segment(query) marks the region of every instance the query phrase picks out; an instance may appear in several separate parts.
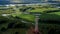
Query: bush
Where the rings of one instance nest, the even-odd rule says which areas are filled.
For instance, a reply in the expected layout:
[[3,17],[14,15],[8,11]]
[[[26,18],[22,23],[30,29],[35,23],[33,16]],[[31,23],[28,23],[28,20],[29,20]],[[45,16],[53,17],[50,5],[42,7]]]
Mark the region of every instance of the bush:
[[0,16],[0,24],[7,23],[8,22],[8,18]]
[[13,28],[14,24],[15,23],[9,23],[7,28]]
[[4,27],[2,27],[1,30],[3,32],[5,32],[7,29]]
[[53,28],[49,30],[48,33],[48,34],[60,34],[59,32],[60,32],[60,30],[58,31],[57,29],[53,29]]
[[15,32],[15,34],[19,34],[19,32]]
[[48,13],[55,12],[60,12],[60,10],[47,10],[49,11],[44,11],[44,13]]
[[17,24],[13,27],[16,28],[24,28],[28,27],[24,24],[26,23],[20,23],[22,24]]

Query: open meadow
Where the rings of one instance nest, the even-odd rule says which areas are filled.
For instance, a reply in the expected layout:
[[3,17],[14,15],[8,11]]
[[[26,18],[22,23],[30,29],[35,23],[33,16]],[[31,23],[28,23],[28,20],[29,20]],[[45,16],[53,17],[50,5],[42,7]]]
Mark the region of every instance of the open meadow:
[[[52,34],[54,33],[54,34],[59,34],[60,33],[60,8],[56,8],[56,7],[49,7],[49,6],[13,6],[14,7],[10,6],[6,8],[6,7],[0,7],[0,34],[26,34],[26,33],[29,30],[31,26],[34,27],[35,24],[35,15],[32,15],[36,13],[42,14],[39,17],[40,19],[38,20],[38,23],[39,23],[39,30],[42,34],[49,34],[50,32]],[[54,32],[52,33],[52,32]],[[4,9],[5,8],[5,9]]]

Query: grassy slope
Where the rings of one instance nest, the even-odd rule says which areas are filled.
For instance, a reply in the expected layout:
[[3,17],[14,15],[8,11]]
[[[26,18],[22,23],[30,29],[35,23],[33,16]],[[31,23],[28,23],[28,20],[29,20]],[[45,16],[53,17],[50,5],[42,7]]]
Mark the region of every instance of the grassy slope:
[[[50,20],[54,19],[52,20],[60,19],[59,13],[60,13],[60,12],[52,12],[52,13],[43,14],[39,17],[42,19],[52,19]],[[18,12],[14,15],[15,14],[12,14],[13,16],[17,16],[21,18],[26,19],[31,21],[35,21],[34,20],[35,17],[33,15],[29,15],[21,13],[22,12]],[[28,12],[39,12],[44,13],[44,11],[49,10],[58,10],[58,8],[44,8],[38,9],[38,8],[34,10],[28,10]]]
[[[60,13],[60,12],[51,12],[53,13],[43,14],[40,16],[41,19],[53,19],[51,18],[55,19],[59,19],[60,17],[59,18],[60,15]],[[15,12],[17,13],[11,15],[14,17],[17,16],[21,18],[26,19],[31,21],[35,21],[34,20],[35,17],[32,15],[27,15],[20,12]],[[47,33],[46,28],[46,27],[55,28],[59,27],[60,25],[55,26],[57,25],[55,24],[50,24],[40,23],[39,26],[41,29],[42,30],[43,30],[45,34]],[[46,9],[47,8],[43,8],[41,9],[31,10],[28,12],[42,12],[43,13],[43,11],[48,10],[56,10],[56,8],[52,8]],[[18,29],[8,29],[7,31],[2,34],[6,34],[7,32],[11,34],[15,33],[15,31],[20,31],[18,32],[23,31],[25,32],[27,30],[23,29],[25,30],[21,29],[22,30]],[[1,25],[1,27],[7,27],[7,25],[8,23]],[[45,26],[44,30],[42,27],[44,27]],[[22,32],[22,34],[26,34],[24,33]],[[55,14],[57,14],[55,15],[54,14]],[[58,15],[58,16],[55,16]],[[53,26],[52,27],[52,25],[53,25]]]
[[44,11],[51,10],[58,10],[58,8],[38,8],[40,9],[31,10],[27,12],[42,12],[43,14]]
[[[45,19],[44,20],[46,19],[55,20],[60,20],[60,12],[51,12],[53,13],[42,14],[40,17],[41,20]],[[43,30],[43,34],[47,34],[48,30],[51,28],[60,28],[60,25],[55,24],[51,24],[39,23],[39,28],[42,32]],[[42,12],[42,13],[47,10],[59,10],[56,8],[51,8],[45,9],[47,8],[43,8],[41,9],[31,10],[28,12]],[[31,15],[19,14],[21,15],[17,15],[20,17],[24,19],[26,19],[32,21],[34,20],[34,17]],[[48,29],[46,28],[49,27]],[[44,28],[43,29],[43,27],[44,27]]]

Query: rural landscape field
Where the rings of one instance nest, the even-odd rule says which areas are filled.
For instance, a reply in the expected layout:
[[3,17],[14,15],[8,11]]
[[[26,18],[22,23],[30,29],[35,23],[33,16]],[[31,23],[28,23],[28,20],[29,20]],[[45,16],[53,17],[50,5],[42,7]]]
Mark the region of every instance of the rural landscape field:
[[[35,31],[35,26],[37,20],[38,26],[38,29],[40,34],[60,34],[60,5],[44,4],[43,5],[39,4],[26,4],[20,5],[22,4],[17,4],[13,5],[15,4],[9,4],[11,5],[1,6],[0,7],[0,34],[34,34],[32,33],[37,34],[33,31]],[[36,21],[36,17],[38,17],[38,21],[37,19]],[[36,24],[36,26],[37,26],[37,25]]]
[[[35,16],[32,14],[36,13],[38,13],[42,14],[38,17],[41,19],[38,20],[39,26],[39,31],[43,34],[58,34],[56,33],[60,34],[60,8],[53,7],[45,6],[37,5],[39,6],[8,6],[7,8],[5,7],[0,7],[0,34],[25,34],[29,31],[27,30],[30,30],[31,27],[34,27],[35,21]],[[32,13],[30,14],[27,13]],[[5,8],[5,9],[4,10],[4,8]]]

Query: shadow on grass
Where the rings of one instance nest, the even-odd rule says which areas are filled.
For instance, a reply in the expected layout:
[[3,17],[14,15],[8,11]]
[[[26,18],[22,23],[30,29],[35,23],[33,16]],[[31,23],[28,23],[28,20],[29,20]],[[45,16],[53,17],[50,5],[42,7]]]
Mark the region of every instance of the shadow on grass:
[[52,24],[60,24],[60,15],[54,14],[42,14],[40,17],[39,22],[47,23]]

